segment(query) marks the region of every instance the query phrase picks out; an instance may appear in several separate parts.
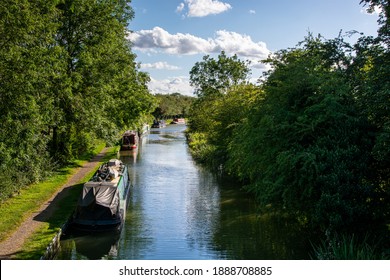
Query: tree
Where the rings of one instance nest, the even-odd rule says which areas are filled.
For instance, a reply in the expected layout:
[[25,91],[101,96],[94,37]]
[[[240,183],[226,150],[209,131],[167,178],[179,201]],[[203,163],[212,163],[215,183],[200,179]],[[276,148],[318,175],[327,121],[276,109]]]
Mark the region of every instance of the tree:
[[1,199],[29,183],[39,180],[46,175],[46,171],[50,170],[49,157],[46,149],[49,138],[47,131],[47,124],[52,122],[54,113],[51,91],[57,86],[55,83],[61,68],[59,49],[55,44],[54,37],[56,31],[58,15],[54,1],[27,1],[23,0],[13,1],[4,0],[0,6],[0,142],[0,195]]
[[155,96],[158,102],[158,106],[153,113],[155,119],[175,117],[178,116],[184,117],[188,117],[190,107],[195,98],[190,96],[181,95],[180,93],[174,93],[170,94],[156,94]]
[[373,144],[371,134],[373,128],[361,112],[353,94],[353,88],[348,78],[347,70],[352,61],[352,57],[348,56],[340,38],[326,41],[309,36],[301,47],[277,52],[269,61],[272,67],[263,86],[264,98],[259,99],[253,108],[247,122],[238,130],[236,143],[232,143],[229,151],[230,155],[229,168],[236,171],[241,178],[250,181],[250,190],[254,192],[264,208],[271,205],[273,209],[287,211],[306,218],[314,226],[333,231],[350,230],[363,230],[362,225],[378,218],[376,209],[378,201],[376,193],[381,187],[370,181],[370,172],[367,168],[372,162],[371,150]]
[[1,199],[32,182],[43,178],[51,167],[66,163],[75,157],[89,151],[97,138],[102,139],[109,143],[115,141],[120,132],[138,124],[153,111],[155,104],[154,98],[149,92],[146,85],[150,77],[146,73],[139,71],[130,43],[126,38],[128,22],[134,16],[129,0],[112,1],[78,0],[33,1],[21,0],[12,1],[4,0],[0,6],[0,192]]
[[378,22],[380,26],[379,30],[378,31],[380,40],[386,43],[387,47],[389,46],[390,41],[390,21],[389,17],[390,13],[390,4],[388,0],[361,0],[360,3],[366,6],[368,6],[368,12],[374,12],[376,8],[379,8],[380,13]]
[[217,60],[207,55],[203,57],[203,61],[196,63],[190,72],[190,82],[191,86],[195,87],[195,93],[199,98],[214,95],[220,95],[226,93],[231,86],[237,85],[246,81],[251,70],[248,68],[249,62],[245,62],[238,59],[237,55],[230,57],[228,57],[223,50],[218,56]]
[[203,61],[196,63],[190,72],[190,84],[195,87],[195,93],[198,98],[193,104],[190,111],[191,117],[189,124],[190,129],[193,131],[208,133],[213,127],[215,112],[214,103],[223,98],[230,88],[246,83],[250,70],[248,66],[250,63],[239,60],[236,55],[229,57],[222,50],[217,60],[207,55],[203,57]]
[[130,43],[126,39],[128,22],[133,16],[133,12],[128,1],[63,0],[58,6],[61,12],[60,25],[56,39],[58,44],[63,50],[63,59],[66,64],[61,80],[61,86],[55,94],[55,105],[59,114],[57,120],[53,125],[52,155],[59,161],[66,161],[84,152],[90,148],[93,139],[100,138],[112,143],[120,131],[131,126],[142,116],[150,111],[154,105],[153,98],[149,93],[146,84],[149,78],[146,73],[140,72],[134,61],[135,56],[131,51]]

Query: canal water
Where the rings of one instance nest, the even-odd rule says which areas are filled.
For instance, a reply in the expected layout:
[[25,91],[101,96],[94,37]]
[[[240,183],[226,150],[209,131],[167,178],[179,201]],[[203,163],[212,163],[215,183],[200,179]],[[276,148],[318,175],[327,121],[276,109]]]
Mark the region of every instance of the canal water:
[[184,133],[186,127],[182,125],[172,125],[158,129],[152,129],[149,135],[145,137],[138,151],[117,156],[128,166],[132,184],[124,227],[119,235],[105,234],[96,234],[81,236],[69,236],[61,241],[61,249],[56,259],[73,259],[168,260],[247,259],[308,259],[310,246],[305,234],[293,222],[281,217],[259,215],[254,200],[236,183],[226,178],[220,178],[194,162],[189,152]]

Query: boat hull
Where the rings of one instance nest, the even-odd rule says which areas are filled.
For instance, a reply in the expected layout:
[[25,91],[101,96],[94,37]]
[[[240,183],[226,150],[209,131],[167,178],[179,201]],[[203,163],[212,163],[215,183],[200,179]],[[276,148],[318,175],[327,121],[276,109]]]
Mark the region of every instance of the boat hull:
[[124,221],[123,217],[122,219],[114,220],[96,220],[98,221],[90,220],[74,220],[71,224],[71,228],[73,231],[82,232],[103,232],[112,231],[117,232],[121,231]]

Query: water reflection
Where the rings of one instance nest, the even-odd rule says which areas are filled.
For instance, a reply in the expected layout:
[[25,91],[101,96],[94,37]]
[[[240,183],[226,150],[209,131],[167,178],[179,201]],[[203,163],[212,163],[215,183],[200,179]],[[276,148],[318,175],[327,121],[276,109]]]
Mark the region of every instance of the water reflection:
[[130,194],[125,224],[118,240],[106,247],[100,246],[101,240],[96,237],[86,240],[71,239],[63,245],[69,248],[62,251],[68,252],[61,255],[62,259],[102,258],[123,259],[307,259],[309,246],[304,234],[296,224],[286,218],[275,216],[259,216],[256,210],[256,205],[252,198],[240,189],[238,184],[226,178],[220,178],[194,163],[189,153],[184,134],[185,126],[173,125],[165,128],[152,130],[138,149],[136,154],[120,154],[121,160],[128,165],[133,187]]
[[68,236],[63,236],[61,243],[61,250],[56,258],[61,259],[87,259],[91,260],[106,259],[116,259],[118,254],[118,248],[119,234],[110,232],[112,233],[79,234],[72,234]]

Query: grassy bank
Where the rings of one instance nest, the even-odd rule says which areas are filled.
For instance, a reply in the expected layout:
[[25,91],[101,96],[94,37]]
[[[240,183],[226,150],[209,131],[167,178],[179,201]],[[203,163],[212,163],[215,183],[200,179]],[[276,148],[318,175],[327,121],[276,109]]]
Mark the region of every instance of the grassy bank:
[[[93,154],[86,158],[74,161],[71,165],[58,171],[51,177],[45,181],[32,185],[27,188],[22,190],[19,195],[11,198],[0,205],[0,210],[2,214],[0,217],[0,240],[4,240],[16,230],[28,216],[35,211],[67,182],[68,179],[76,173],[77,169],[88,161],[92,156],[97,154],[104,148],[104,144],[100,144],[96,148]],[[50,219],[43,224],[27,241],[23,246],[23,250],[16,255],[15,259],[39,259],[43,253],[53,237],[67,220],[74,208],[83,183],[89,179],[95,170],[83,176],[83,179],[71,188],[67,196],[63,198]],[[117,148],[109,148],[103,161],[116,156]]]

